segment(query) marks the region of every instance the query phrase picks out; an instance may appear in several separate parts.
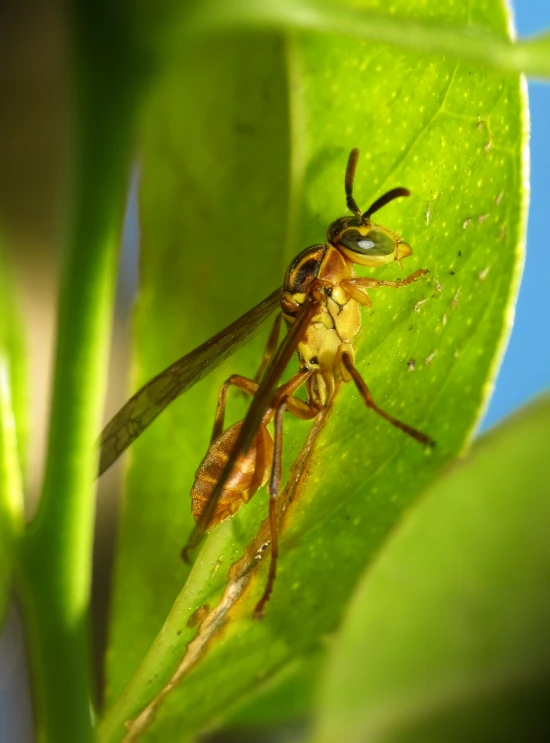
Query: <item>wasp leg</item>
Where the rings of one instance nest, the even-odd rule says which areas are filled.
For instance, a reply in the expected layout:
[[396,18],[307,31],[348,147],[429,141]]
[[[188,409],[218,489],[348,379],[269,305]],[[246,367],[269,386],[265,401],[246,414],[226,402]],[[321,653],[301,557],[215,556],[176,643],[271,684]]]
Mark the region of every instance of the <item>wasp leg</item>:
[[262,618],[264,608],[270,597],[275,579],[278,555],[278,544],[277,523],[276,502],[280,489],[282,462],[282,421],[287,404],[286,396],[280,402],[275,413],[274,428],[274,444],[272,470],[268,485],[269,498],[269,515],[271,538],[271,556],[268,576],[264,592],[255,609],[254,614],[255,618]]
[[341,281],[341,285],[345,292],[354,300],[364,307],[368,308],[372,305],[372,301],[368,295],[366,289],[351,283],[352,280]]
[[200,532],[195,527],[185,545],[181,550],[180,554],[182,561],[190,565],[192,564],[191,556],[200,543],[204,535]]
[[349,289],[355,287],[366,290],[386,286],[396,288],[401,288],[417,281],[427,275],[430,271],[423,269],[419,269],[403,279],[399,279],[394,281],[380,280],[368,277],[355,278],[342,280],[341,285],[348,293]]
[[281,324],[283,317],[281,312],[276,317],[268,338],[260,366],[253,379],[255,382],[259,383],[264,371],[270,360],[276,348],[277,348]]
[[220,388],[216,413],[211,440],[211,443],[219,437],[223,431],[225,411],[226,407],[227,391],[229,386],[235,386],[244,392],[253,396],[256,392],[258,388],[258,384],[254,381],[239,375],[231,375]]
[[372,303],[367,293],[367,290],[385,286],[396,288],[400,288],[415,282],[427,274],[429,272],[423,269],[419,269],[408,277],[394,281],[379,280],[367,277],[348,279],[343,280],[341,283],[342,288],[356,301],[364,307],[370,307]]
[[389,414],[379,407],[373,399],[369,389],[365,382],[355,367],[352,357],[345,351],[341,356],[341,361],[345,369],[355,384],[366,406],[375,412],[390,423],[425,446],[434,446],[435,442],[429,437]]
[[298,373],[294,378],[280,388],[276,405],[276,410],[274,420],[274,438],[273,459],[270,478],[268,484],[268,491],[270,496],[269,505],[269,514],[271,537],[271,554],[269,572],[264,592],[255,609],[254,614],[255,618],[262,618],[264,609],[271,595],[276,575],[278,553],[277,512],[276,507],[277,499],[281,488],[282,466],[283,417],[285,412],[289,412],[299,419],[305,420],[314,418],[320,412],[317,408],[297,398],[286,395],[280,397],[280,393],[287,390],[290,385],[294,386],[296,378],[302,375]]

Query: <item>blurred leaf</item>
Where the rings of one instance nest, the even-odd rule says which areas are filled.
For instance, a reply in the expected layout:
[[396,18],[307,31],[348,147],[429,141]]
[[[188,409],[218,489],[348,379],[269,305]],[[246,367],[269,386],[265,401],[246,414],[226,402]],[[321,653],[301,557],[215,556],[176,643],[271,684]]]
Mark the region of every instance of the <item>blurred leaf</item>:
[[0,629],[3,622],[9,599],[16,552],[23,522],[23,508],[22,481],[18,455],[15,420],[11,403],[9,369],[8,358],[0,353]]
[[7,362],[10,390],[9,394],[11,399],[10,405],[13,409],[16,423],[17,449],[17,455],[20,461],[20,467],[24,472],[27,455],[29,419],[28,414],[26,352],[22,321],[16,301],[13,276],[5,254],[0,245],[0,352]]
[[1,250],[0,252],[0,628],[3,622],[9,598],[17,544],[23,523],[23,507],[21,457],[25,443],[25,436],[23,346],[18,317],[14,305],[14,301],[10,277]]
[[316,742],[330,741],[533,740],[532,733],[550,729],[547,702],[550,679],[550,652],[548,644],[550,601],[547,588],[550,560],[547,526],[550,521],[550,471],[547,464],[547,443],[550,432],[550,398],[546,398],[477,441],[467,460],[452,467],[430,489],[408,515],[358,589],[326,669],[320,705],[320,721]]
[[502,35],[496,25],[490,26],[482,16],[491,12],[491,6],[473,12],[470,18],[465,9],[459,16],[451,4],[434,12],[432,3],[410,1],[385,5],[378,0],[348,3],[335,2],[330,0],[223,0],[210,0],[192,5],[164,30],[163,39],[165,47],[180,46],[183,36],[198,34],[210,34],[216,31],[228,32],[250,28],[254,30],[286,31],[296,29],[347,35],[353,38],[391,45],[399,49],[434,56],[446,55],[449,59],[489,68],[504,73],[520,73],[539,78],[550,78],[550,32],[546,31],[535,36],[517,40]]
[[304,719],[313,707],[316,700],[318,682],[325,660],[324,647],[321,650],[286,664],[278,675],[273,676],[268,682],[259,686],[246,700],[244,705],[239,705],[223,723],[231,729],[241,730],[255,726],[272,727],[278,723]]
[[[357,579],[407,505],[422,491],[441,465],[463,448],[487,397],[508,328],[508,310],[516,295],[525,218],[523,93],[518,77],[498,77],[443,59],[433,62],[360,40],[319,34],[221,36],[185,46],[180,62],[156,92],[143,130],[141,208],[142,244],[142,286],[136,323],[137,386],[260,300],[281,283],[289,259],[305,246],[323,240],[328,222],[344,213],[343,178],[348,151],[355,145],[363,149],[354,190],[363,209],[386,189],[404,184],[414,196],[389,205],[377,218],[410,241],[415,253],[401,273],[395,264],[375,272],[377,277],[390,279],[429,267],[429,280],[401,290],[372,291],[373,308],[363,312],[364,330],[357,344],[357,364],[379,405],[432,435],[438,442],[432,455],[363,408],[351,384],[341,391],[327,423],[314,442],[286,512],[278,579],[263,623],[250,618],[265,582],[267,562],[240,584],[228,623],[193,659],[194,669],[166,700],[146,740],[166,740],[210,725],[289,663],[313,652],[326,634],[334,630]],[[117,699],[173,608],[146,661],[102,723],[100,740],[119,740],[123,723],[135,716],[170,679],[198,630],[188,621],[200,606],[216,607],[227,583],[228,570],[255,536],[268,506],[263,492],[232,519],[212,530],[175,605],[189,569],[177,557],[192,527],[188,496],[196,467],[206,453],[219,385],[231,372],[252,375],[261,357],[262,340],[258,339],[166,411],[133,447],[119,551],[108,663],[108,701]],[[453,3],[429,6],[441,24],[475,23],[505,37],[506,16],[499,2],[469,11]],[[288,419],[284,430],[286,470],[301,450],[310,424]],[[242,416],[245,403],[234,396],[231,419]]]

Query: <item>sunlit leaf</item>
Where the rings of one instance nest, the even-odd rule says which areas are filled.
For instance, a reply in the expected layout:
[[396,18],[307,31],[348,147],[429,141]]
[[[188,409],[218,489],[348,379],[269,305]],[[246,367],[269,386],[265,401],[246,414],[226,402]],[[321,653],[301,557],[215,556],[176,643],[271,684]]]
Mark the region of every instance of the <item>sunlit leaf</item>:
[[[375,272],[377,277],[394,279],[422,267],[431,270],[427,280],[401,290],[373,290],[373,307],[363,312],[363,331],[357,345],[357,363],[379,405],[431,435],[438,443],[431,455],[363,407],[351,384],[341,391],[305,465],[292,505],[287,509],[278,578],[263,623],[250,618],[266,579],[265,559],[243,584],[222,632],[216,632],[179,688],[166,696],[147,740],[164,740],[206,726],[294,660],[315,651],[324,636],[334,630],[358,578],[408,504],[421,492],[443,463],[463,448],[485,403],[508,326],[508,309],[515,298],[524,226],[524,95],[518,77],[501,77],[442,59],[436,62],[351,38],[313,34],[243,36],[219,37],[188,46],[152,101],[143,132],[141,200],[142,284],[136,324],[136,387],[280,285],[290,258],[307,245],[324,240],[327,223],[344,213],[343,176],[348,152],[354,145],[363,150],[356,177],[356,198],[364,209],[388,187],[407,186],[413,198],[394,202],[377,215],[377,221],[400,232],[415,250],[401,270],[395,264]],[[259,339],[167,410],[133,448],[119,549],[108,670],[108,698],[111,705],[129,682],[172,607],[172,613],[145,663],[103,722],[101,740],[117,740],[124,722],[134,717],[168,682],[198,631],[190,619],[199,606],[215,608],[226,586],[229,569],[255,536],[267,510],[265,492],[211,533],[180,596],[189,570],[178,557],[192,526],[188,496],[196,469],[207,448],[219,384],[232,372],[253,375],[262,354]],[[433,5],[439,20],[448,24],[474,22],[505,36],[506,17],[498,1],[470,12],[455,3]],[[300,450],[311,424],[287,420],[284,459],[287,471]],[[230,417],[242,416],[245,403],[235,395]]]

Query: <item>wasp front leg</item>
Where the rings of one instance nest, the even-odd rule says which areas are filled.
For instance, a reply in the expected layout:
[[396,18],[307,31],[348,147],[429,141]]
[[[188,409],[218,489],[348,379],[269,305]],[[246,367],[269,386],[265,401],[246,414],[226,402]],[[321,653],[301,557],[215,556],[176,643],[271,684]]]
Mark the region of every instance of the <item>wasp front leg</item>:
[[406,278],[393,281],[384,280],[380,280],[368,277],[346,279],[341,282],[342,288],[356,301],[364,307],[370,307],[372,303],[367,293],[367,290],[385,286],[395,288],[400,288],[416,282],[421,278],[429,273],[427,270],[419,269]]
[[367,294],[367,290],[382,287],[386,287],[399,288],[407,286],[417,281],[427,275],[430,271],[423,269],[419,269],[406,278],[393,281],[384,280],[380,280],[368,277],[355,278],[342,280],[341,285],[344,290],[354,299],[362,305],[369,308],[371,301]]
[[341,285],[345,292],[354,300],[362,306],[366,308],[370,307],[372,305],[372,301],[367,293],[366,288],[352,283],[355,280],[346,280],[341,282]]

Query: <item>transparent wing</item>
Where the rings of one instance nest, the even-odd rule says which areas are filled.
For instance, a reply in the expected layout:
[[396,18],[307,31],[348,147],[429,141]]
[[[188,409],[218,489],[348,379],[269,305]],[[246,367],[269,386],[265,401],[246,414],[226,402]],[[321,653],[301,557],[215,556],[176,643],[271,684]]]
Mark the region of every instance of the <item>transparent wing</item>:
[[100,449],[99,476],[109,468],[125,450],[152,422],[172,401],[208,374],[252,337],[267,318],[279,305],[281,289],[277,290],[249,311],[216,335],[171,365],[144,386],[123,406],[102,431],[99,443]]

